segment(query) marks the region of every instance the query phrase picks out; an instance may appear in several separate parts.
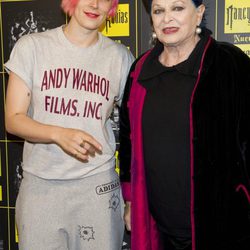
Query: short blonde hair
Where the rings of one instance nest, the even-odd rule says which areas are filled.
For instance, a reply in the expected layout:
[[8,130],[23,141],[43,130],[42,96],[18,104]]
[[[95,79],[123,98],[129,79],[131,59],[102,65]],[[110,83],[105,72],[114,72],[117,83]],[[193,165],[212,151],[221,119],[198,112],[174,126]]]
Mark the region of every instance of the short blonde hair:
[[[80,0],[62,0],[61,5],[61,7],[65,13],[66,13],[70,16],[72,16],[77,5],[79,1]],[[108,14],[109,17],[114,17],[116,13],[117,8],[119,0],[112,0],[112,6]]]

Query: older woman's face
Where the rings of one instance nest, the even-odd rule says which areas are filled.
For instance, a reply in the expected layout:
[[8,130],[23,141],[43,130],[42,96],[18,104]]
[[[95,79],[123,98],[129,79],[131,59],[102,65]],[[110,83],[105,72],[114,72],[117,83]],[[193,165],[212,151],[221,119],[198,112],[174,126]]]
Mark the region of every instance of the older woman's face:
[[196,27],[200,24],[205,9],[204,5],[200,5],[197,9],[191,0],[152,0],[152,6],[151,13],[153,24],[154,30],[156,34],[158,39],[166,46],[179,46],[186,42],[190,41],[195,35],[195,31]]

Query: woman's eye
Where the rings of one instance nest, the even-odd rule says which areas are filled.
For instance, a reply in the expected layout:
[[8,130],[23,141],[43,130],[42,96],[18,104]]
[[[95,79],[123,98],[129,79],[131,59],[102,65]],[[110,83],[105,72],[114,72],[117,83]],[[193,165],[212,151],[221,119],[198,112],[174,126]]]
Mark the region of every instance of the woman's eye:
[[163,10],[161,9],[155,9],[154,11],[153,9],[153,14],[159,14],[163,12]]
[[184,8],[185,7],[177,6],[172,8],[174,9],[172,10],[177,11],[182,11]]

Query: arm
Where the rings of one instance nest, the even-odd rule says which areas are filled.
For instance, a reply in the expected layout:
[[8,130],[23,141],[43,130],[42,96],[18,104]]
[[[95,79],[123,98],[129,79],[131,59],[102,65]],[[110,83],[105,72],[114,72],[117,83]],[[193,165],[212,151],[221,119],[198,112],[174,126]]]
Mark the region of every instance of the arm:
[[250,196],[250,145],[250,75],[249,71],[250,65],[250,61],[249,57],[244,54],[245,58],[245,62],[244,60],[241,66],[240,64],[240,68],[244,70],[240,76],[241,82],[240,84],[244,83],[243,88],[241,91],[242,94],[240,98],[241,105],[241,117],[239,125],[239,129],[240,147],[242,155],[245,175],[246,179],[246,183],[248,187],[248,191]]
[[237,92],[233,94],[237,97],[235,106],[237,107],[237,123],[237,129],[236,133],[239,152],[239,163],[240,179],[236,179],[236,191],[245,194],[246,201],[250,204],[250,111],[250,74],[249,70],[250,66],[250,61],[249,57],[238,48],[235,48],[234,46],[229,48],[232,50],[230,51],[233,56],[234,62],[233,66],[235,71],[231,70],[234,74],[234,78],[237,82]]
[[125,201],[124,220],[127,231],[131,231],[131,213],[130,190],[130,172],[131,152],[130,129],[129,117],[127,103],[129,95],[129,91],[132,80],[128,79],[125,89],[125,92],[123,98],[122,104],[120,110],[120,145],[119,149],[120,169],[120,177],[122,185],[122,190]]
[[[131,201],[130,192],[130,173],[131,153],[130,126],[129,117],[129,113],[128,109],[127,104],[129,98],[130,90],[132,83],[132,78],[128,77],[126,84],[122,102],[120,109],[120,132],[119,136],[120,142],[119,152],[120,168],[120,178],[122,185],[122,190],[125,203],[124,219],[127,230],[130,231],[131,229],[131,204],[130,199]],[[134,69],[134,64],[131,68],[129,75]]]
[[[88,154],[93,154],[97,151],[101,151],[101,145],[90,135],[81,130],[64,128],[56,126],[47,125],[36,121],[30,118],[27,114],[31,99],[31,92],[28,88],[24,81],[17,75],[12,72],[10,74],[7,91],[6,100],[6,105],[5,120],[6,128],[8,132],[16,135],[28,141],[36,143],[54,143],[61,147],[67,154],[74,155],[79,159],[84,161],[88,159]],[[84,140],[84,145],[80,146]]]
[[130,187],[130,172],[131,154],[130,125],[129,117],[129,113],[128,109],[127,104],[129,97],[132,80],[129,76],[126,83],[126,84],[122,102],[120,109],[120,115],[119,113],[120,119],[119,118],[120,123],[120,127],[119,140],[120,144],[119,149],[120,174],[120,179],[122,184],[123,194],[125,200],[130,200],[130,196],[129,191]]

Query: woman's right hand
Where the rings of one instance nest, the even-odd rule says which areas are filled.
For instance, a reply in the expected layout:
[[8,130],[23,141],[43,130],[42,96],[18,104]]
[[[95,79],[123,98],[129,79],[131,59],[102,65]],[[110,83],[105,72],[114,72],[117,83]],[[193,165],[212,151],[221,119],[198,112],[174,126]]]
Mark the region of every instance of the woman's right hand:
[[129,231],[131,231],[131,202],[126,201],[128,202],[125,203],[124,216],[124,220],[126,228]]
[[64,128],[57,127],[52,139],[53,139],[54,143],[55,143],[59,146],[68,154],[74,157],[79,160],[85,161],[88,160],[89,156],[95,156],[95,153],[101,153],[102,149],[101,145],[94,137],[87,133],[78,129]]

